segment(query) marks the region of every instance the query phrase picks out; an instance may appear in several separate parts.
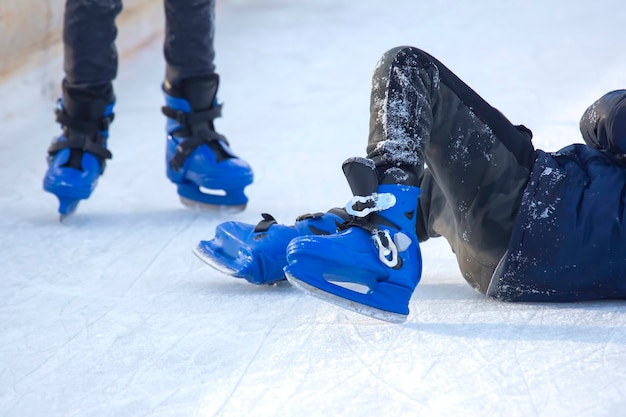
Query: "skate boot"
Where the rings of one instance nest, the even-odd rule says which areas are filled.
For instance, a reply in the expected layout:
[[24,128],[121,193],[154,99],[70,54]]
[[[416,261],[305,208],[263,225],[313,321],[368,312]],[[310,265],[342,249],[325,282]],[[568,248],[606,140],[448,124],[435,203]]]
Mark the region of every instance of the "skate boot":
[[248,200],[243,191],[253,180],[253,173],[248,163],[236,156],[230,148],[225,137],[216,132],[213,121],[221,115],[221,105],[217,103],[216,96],[219,79],[217,74],[205,77],[199,77],[183,80],[180,86],[173,86],[166,81],[163,86],[166,106],[161,109],[167,117],[166,130],[168,134],[166,148],[166,161],[167,177],[175,184],[182,203],[188,206],[215,209],[229,209],[233,211],[244,210]]
[[226,222],[217,226],[214,238],[207,241],[201,241],[193,252],[206,263],[219,271],[232,276],[242,278],[253,284],[272,284],[278,281],[285,280],[283,269],[287,264],[286,257],[286,247],[294,237],[306,235],[328,235],[336,232],[338,225],[350,219],[344,209],[332,209],[325,213],[306,214],[297,218],[293,226],[278,224],[270,214],[262,214],[263,220],[256,225],[239,222]]
[[287,264],[285,271],[288,281],[310,294],[348,309],[376,318],[393,322],[403,322],[409,313],[408,305],[412,294],[421,277],[421,255],[415,228],[417,212],[417,202],[420,191],[418,187],[394,183],[378,185],[374,164],[370,159],[354,158],[343,163],[343,169],[355,197],[347,204],[346,211],[354,216],[354,220],[342,226],[345,230],[329,236],[306,236],[293,239],[287,247]]
[[56,111],[56,119],[62,128],[62,134],[54,139],[48,150],[48,168],[43,181],[44,190],[55,195],[59,201],[59,211],[61,220],[75,211],[80,200],[89,198],[96,186],[99,176],[104,172],[105,160],[113,156],[107,148],[108,130],[113,118],[114,97],[110,86],[104,89],[105,94],[87,89],[71,87],[64,81],[62,97],[58,101]]

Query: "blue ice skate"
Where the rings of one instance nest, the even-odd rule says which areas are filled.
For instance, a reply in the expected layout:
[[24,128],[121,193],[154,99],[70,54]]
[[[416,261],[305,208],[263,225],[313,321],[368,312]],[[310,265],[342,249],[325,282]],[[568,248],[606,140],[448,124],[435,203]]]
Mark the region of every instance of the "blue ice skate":
[[[417,202],[420,191],[418,187],[395,184],[378,185],[375,192],[369,194],[357,192],[351,181],[356,181],[348,177],[355,195],[346,208],[347,212],[355,216],[355,220],[347,224],[344,231],[328,236],[304,236],[293,239],[288,246],[285,272],[288,280],[295,286],[310,294],[348,309],[376,318],[393,322],[403,322],[409,313],[409,300],[421,277],[421,254],[415,228],[417,212]],[[355,164],[368,165],[359,158]],[[365,170],[361,170],[361,178],[367,177]]]
[[299,217],[293,226],[278,224],[270,214],[263,214],[263,220],[256,225],[239,222],[226,222],[217,226],[215,236],[210,240],[200,242],[194,250],[195,254],[206,263],[219,271],[232,276],[242,278],[253,284],[271,284],[285,279],[283,268],[286,266],[286,247],[293,238],[304,235],[325,235],[335,233],[338,226],[350,217],[341,209],[332,209],[326,213],[307,214]]
[[184,80],[180,87],[175,87],[166,82],[163,86],[166,105],[162,110],[167,117],[166,129],[167,133],[166,156],[167,177],[175,184],[182,203],[189,206],[213,209],[227,209],[233,211],[244,210],[248,200],[243,189],[253,182],[253,173],[251,167],[231,150],[225,137],[215,131],[213,120],[221,116],[221,105],[217,103],[216,96],[219,79],[217,75]]
[[[75,92],[71,98],[66,93],[58,102],[56,112],[56,119],[60,124],[63,130],[61,135],[54,139],[48,150],[48,168],[43,181],[43,188],[57,197],[59,201],[59,211],[61,220],[75,211],[80,201],[89,198],[96,187],[98,179],[105,169],[105,161],[113,156],[107,148],[108,130],[114,116],[113,111],[114,104],[98,98],[94,98],[91,93],[79,94]],[[64,84],[64,90],[68,89]]]

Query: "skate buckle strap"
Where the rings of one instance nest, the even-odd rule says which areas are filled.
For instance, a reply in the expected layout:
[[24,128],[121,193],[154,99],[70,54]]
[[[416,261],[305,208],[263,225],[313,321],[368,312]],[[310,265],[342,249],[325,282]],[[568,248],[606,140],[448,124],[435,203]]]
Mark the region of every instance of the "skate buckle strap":
[[186,138],[176,146],[176,152],[170,162],[170,166],[176,171],[180,170],[188,156],[198,147],[202,145],[209,145],[214,141],[220,141],[227,142],[224,136],[212,130],[207,129],[204,136],[194,136]]
[[394,206],[396,202],[395,196],[391,193],[373,193],[368,196],[354,196],[348,203],[345,208],[347,213],[356,217],[365,217],[374,212],[382,211],[390,208]]
[[72,134],[66,134],[66,140],[58,141],[53,142],[49,147],[48,150],[49,155],[54,155],[62,149],[80,150],[91,154],[98,158],[100,163],[103,164],[104,159],[112,159],[112,153],[104,146],[104,138],[100,137],[93,138],[83,135],[76,135]]
[[211,122],[215,119],[221,117],[221,112],[222,106],[218,105],[207,110],[199,111],[187,112],[173,109],[164,105],[162,108],[162,113],[166,116],[173,119],[181,125],[187,127],[207,122]]
[[187,157],[197,148],[202,145],[215,146],[215,142],[222,142],[227,145],[229,144],[225,136],[215,131],[212,124],[213,120],[221,116],[221,105],[217,105],[207,110],[188,112],[173,109],[166,106],[162,107],[162,113],[166,116],[176,121],[181,127],[170,134],[172,136],[178,136],[184,139],[177,145],[175,154],[169,163],[171,167],[175,172],[182,168]]
[[324,213],[320,212],[316,212],[318,213],[308,213],[300,215],[296,218],[296,222],[313,219],[318,219],[323,217]]
[[254,233],[256,233],[267,232],[271,225],[276,224],[277,224],[277,222],[273,216],[267,213],[262,213],[263,220],[262,220],[256,225],[254,229]]
[[57,108],[55,110],[56,121],[63,126],[75,130],[89,134],[96,132],[107,132],[114,119],[115,115],[116,114],[112,113],[95,120],[84,120],[72,117],[68,115],[60,104],[57,104]]

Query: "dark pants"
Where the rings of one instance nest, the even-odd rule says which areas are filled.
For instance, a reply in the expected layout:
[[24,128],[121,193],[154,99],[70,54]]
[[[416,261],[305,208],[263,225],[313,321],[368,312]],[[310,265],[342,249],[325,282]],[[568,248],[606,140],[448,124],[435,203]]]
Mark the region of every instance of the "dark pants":
[[381,178],[398,167],[418,178],[422,193],[419,199],[418,237],[422,242],[431,237],[445,236],[455,254],[464,277],[474,288],[485,293],[495,269],[507,249],[516,216],[535,156],[535,151],[530,140],[530,130],[513,125],[498,111],[487,103],[441,63],[423,51],[412,47],[398,47],[387,52],[380,60],[373,78],[371,102],[370,131],[367,149],[368,157],[374,160]]
[[[63,35],[64,47],[64,68],[66,81],[71,86],[77,87],[84,86],[92,89],[109,88],[117,74],[118,58],[115,41],[117,35],[116,18],[122,10],[122,0],[66,0]],[[214,61],[214,26],[215,0],[165,0],[166,31],[164,45],[164,54],[166,65],[166,80],[175,85],[185,78],[212,74],[215,70]]]

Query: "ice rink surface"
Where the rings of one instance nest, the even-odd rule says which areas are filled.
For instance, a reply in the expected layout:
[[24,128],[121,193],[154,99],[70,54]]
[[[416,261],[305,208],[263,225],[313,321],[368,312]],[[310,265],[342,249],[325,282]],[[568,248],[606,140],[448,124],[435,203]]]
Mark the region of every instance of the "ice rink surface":
[[160,112],[163,69],[161,38],[122,60],[116,86],[118,103],[109,145],[114,155],[92,198],[81,203],[75,216],[59,224],[55,197],[42,191],[46,149],[57,129],[52,112],[55,96],[49,86],[61,80],[60,64],[48,63],[0,87],[0,266],[0,417],[141,416],[177,417],[184,416],[620,416],[626,411],[626,303],[619,301],[572,304],[505,304],[489,300],[466,285],[443,238],[423,244],[424,276],[411,301],[408,321],[401,325],[388,324],[327,305],[288,286],[256,287],[211,270],[190,251],[199,240],[211,238],[216,225],[231,218],[256,224],[264,211],[289,224],[298,215],[345,204],[351,195],[340,168],[343,159],[364,154],[367,136],[370,76],[381,53],[396,45],[414,45],[435,55],[513,122],[532,128],[536,147],[551,151],[580,140],[577,121],[586,107],[608,90],[626,87],[626,6],[623,0],[572,1],[312,0],[230,0],[219,2],[217,14],[217,68],[222,78],[219,98],[226,104],[217,128],[228,137],[234,149],[256,169],[247,211],[239,214],[210,213],[185,209],[164,174],[164,119]]

